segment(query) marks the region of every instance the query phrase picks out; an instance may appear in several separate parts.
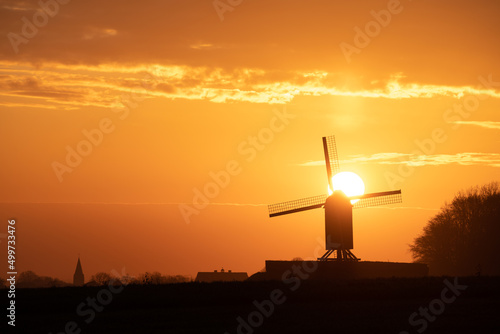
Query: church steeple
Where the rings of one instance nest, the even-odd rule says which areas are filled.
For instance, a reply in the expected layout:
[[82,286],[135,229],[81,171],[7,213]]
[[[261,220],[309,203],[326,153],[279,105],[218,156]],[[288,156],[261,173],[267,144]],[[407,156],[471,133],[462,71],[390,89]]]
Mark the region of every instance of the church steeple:
[[84,276],[80,260],[80,257],[78,257],[78,260],[73,278],[73,285],[78,286],[82,286],[84,283]]

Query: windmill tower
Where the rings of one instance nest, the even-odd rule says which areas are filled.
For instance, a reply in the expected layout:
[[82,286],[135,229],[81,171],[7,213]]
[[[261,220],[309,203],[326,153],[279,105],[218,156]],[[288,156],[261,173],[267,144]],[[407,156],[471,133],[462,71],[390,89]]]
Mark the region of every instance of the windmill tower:
[[[343,261],[360,261],[351,251],[353,248],[353,236],[352,209],[388,204],[398,203],[402,202],[401,190],[381,192],[348,197],[342,190],[336,190],[330,195],[322,195],[270,205],[268,207],[270,217],[283,215],[324,207],[325,211],[325,243],[326,253],[317,260],[324,261],[330,260]],[[323,138],[323,144],[328,181],[330,189],[334,190],[332,177],[340,171],[339,162],[336,146],[335,137],[331,136]],[[328,258],[335,253],[336,257]],[[354,200],[358,200],[355,204],[351,204]]]

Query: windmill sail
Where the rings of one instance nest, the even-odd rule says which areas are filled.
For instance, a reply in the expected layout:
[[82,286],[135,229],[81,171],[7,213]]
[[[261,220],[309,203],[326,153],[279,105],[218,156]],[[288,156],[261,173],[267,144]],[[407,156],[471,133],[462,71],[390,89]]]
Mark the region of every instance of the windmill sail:
[[325,194],[317,196],[300,199],[291,201],[268,205],[269,216],[272,217],[303,211],[309,210],[317,208],[321,208],[324,204],[328,195]]
[[374,206],[393,204],[402,202],[401,190],[394,190],[396,191],[391,191],[376,193],[372,193],[359,196],[353,196],[348,199],[361,199],[353,205],[353,208],[362,208]]
[[331,136],[322,138],[326,165],[327,170],[328,184],[333,191],[332,177],[340,171],[338,155],[336,145],[335,136]]

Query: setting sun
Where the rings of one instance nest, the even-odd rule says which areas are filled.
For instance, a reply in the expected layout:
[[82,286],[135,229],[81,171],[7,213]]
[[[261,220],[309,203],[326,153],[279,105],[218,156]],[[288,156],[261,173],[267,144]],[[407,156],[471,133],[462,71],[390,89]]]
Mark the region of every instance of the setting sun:
[[[333,176],[332,179],[334,191],[337,190],[342,190],[348,197],[352,196],[363,195],[365,190],[364,184],[361,178],[356,174],[352,172],[340,172]],[[360,200],[352,200],[350,204],[353,204]],[[329,194],[332,194],[332,192],[329,188]]]

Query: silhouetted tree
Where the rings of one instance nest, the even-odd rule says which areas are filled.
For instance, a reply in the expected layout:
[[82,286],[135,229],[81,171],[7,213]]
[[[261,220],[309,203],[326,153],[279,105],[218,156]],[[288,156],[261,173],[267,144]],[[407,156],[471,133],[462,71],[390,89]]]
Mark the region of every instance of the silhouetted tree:
[[430,219],[422,234],[414,240],[414,244],[410,245],[414,261],[429,264],[430,273],[436,275],[470,275],[479,274],[496,275],[500,274],[500,245],[498,241],[500,237],[500,186],[496,181],[481,187],[476,187],[464,192],[458,193],[451,203],[445,205],[437,215]]
[[39,276],[34,272],[30,270],[28,270],[20,273],[17,278],[17,284],[16,282],[17,287],[22,288],[37,288],[42,287],[41,277]]
[[138,279],[140,283],[145,285],[152,284],[152,282],[151,273],[147,272],[144,272],[146,273],[140,275]]
[[45,276],[39,276],[32,271],[24,271],[19,274],[17,278],[17,287],[22,288],[38,288],[59,287],[68,286],[69,284],[60,280],[59,279]]
[[139,280],[142,284],[148,285],[155,284],[164,284],[166,283],[165,278],[158,272],[148,273],[150,272],[145,272],[144,274],[140,275]]
[[113,278],[110,274],[103,272],[99,272],[97,273],[91,277],[91,281],[94,281],[96,285],[100,286],[107,285],[108,285],[111,280],[113,280]]
[[148,273],[150,272],[146,272],[140,275],[136,281],[132,281],[132,284],[137,284],[152,285],[165,284],[178,283],[189,282],[191,278],[184,276],[180,275],[170,276],[165,276],[158,272]]
[[180,275],[176,275],[174,276],[165,276],[166,280],[166,283],[179,283],[190,282],[191,280],[189,277]]
[[122,284],[128,285],[129,284],[138,284],[138,282],[136,278],[127,274],[119,278],[119,282]]

